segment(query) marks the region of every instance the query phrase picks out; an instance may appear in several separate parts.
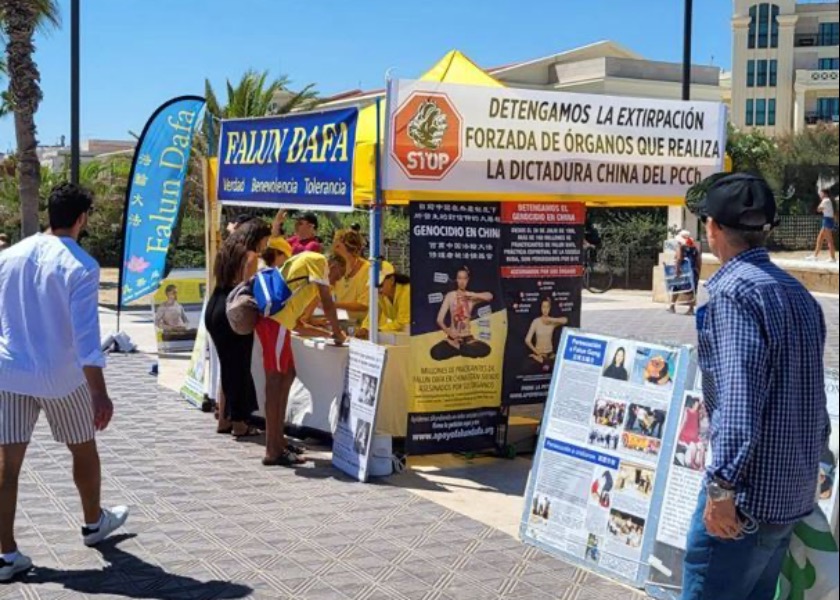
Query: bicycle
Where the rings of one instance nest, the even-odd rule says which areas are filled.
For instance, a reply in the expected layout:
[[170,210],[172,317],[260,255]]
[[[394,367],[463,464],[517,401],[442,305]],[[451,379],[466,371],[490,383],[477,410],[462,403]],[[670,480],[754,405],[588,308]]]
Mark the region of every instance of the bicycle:
[[596,294],[602,294],[607,292],[612,288],[614,275],[611,267],[607,264],[598,261],[597,253],[597,248],[585,243],[584,250],[584,261],[583,284],[585,288],[591,293]]

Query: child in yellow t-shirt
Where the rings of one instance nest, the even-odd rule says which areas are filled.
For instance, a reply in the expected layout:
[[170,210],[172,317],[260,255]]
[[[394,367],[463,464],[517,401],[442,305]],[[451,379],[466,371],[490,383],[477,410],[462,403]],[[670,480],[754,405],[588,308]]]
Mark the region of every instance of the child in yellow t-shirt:
[[255,331],[262,345],[264,366],[266,373],[266,454],[262,464],[266,466],[295,466],[303,462],[297,454],[303,451],[288,444],[283,433],[289,393],[296,374],[291,342],[291,332],[299,329],[300,320],[310,303],[320,297],[321,302],[335,342],[342,345],[345,337],[340,327],[327,276],[327,260],[323,255],[312,252],[305,252],[289,258],[284,247],[282,251],[287,257],[279,269],[292,294],[282,309],[270,318],[260,318]]

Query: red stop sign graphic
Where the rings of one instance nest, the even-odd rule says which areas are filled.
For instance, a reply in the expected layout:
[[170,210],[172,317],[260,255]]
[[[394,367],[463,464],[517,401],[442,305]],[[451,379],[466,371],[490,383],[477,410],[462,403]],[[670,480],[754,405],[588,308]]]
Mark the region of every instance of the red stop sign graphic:
[[426,92],[416,92],[409,97],[394,115],[392,125],[394,136],[394,142],[391,153],[407,176],[412,179],[441,180],[461,158],[461,142],[462,118],[446,95]]

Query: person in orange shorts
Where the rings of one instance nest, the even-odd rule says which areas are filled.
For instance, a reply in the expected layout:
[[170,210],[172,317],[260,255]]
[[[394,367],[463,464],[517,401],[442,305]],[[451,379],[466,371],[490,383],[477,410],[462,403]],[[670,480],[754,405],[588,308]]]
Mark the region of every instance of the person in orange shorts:
[[344,344],[345,337],[340,327],[329,284],[327,259],[323,255],[312,252],[304,252],[292,257],[291,246],[281,238],[272,238],[268,246],[278,251],[278,267],[292,294],[281,311],[271,317],[259,317],[254,331],[262,344],[263,362],[266,375],[266,401],[265,406],[266,428],[266,454],[263,460],[264,466],[295,466],[305,462],[301,456],[303,450],[287,442],[284,433],[286,412],[290,391],[296,375],[291,339],[292,330],[305,335],[312,332],[300,321],[312,301],[319,297],[336,344]]

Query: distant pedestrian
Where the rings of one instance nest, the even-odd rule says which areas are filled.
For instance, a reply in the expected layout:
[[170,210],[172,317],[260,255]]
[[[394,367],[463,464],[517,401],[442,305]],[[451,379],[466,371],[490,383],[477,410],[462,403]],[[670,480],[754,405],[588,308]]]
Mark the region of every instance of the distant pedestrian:
[[113,415],[113,406],[108,394],[103,374],[106,359],[102,353],[98,313],[99,265],[76,243],[87,222],[93,199],[86,190],[71,184],[63,184],[53,189],[49,197],[50,234],[38,234],[22,241],[0,255],[0,435],[0,583],[30,569],[33,562],[19,551],[14,535],[14,527],[19,477],[27,448],[40,413],[45,412],[55,441],[67,445],[73,457],[73,473],[84,513],[82,536],[85,545],[94,546],[124,524],[128,516],[128,508],[102,509],[100,504],[101,484],[100,459],[95,440],[95,432],[105,430]]
[[680,296],[685,296],[684,302],[690,307],[686,314],[690,316],[694,315],[697,299],[697,293],[702,266],[702,254],[698,245],[687,230],[683,230],[676,237],[678,247],[675,257],[675,276],[680,277],[687,266],[690,270],[692,281],[692,289],[687,292],[671,293],[671,303],[669,309],[671,313],[675,312],[676,303]]
[[774,600],[781,568],[796,524],[815,510],[821,456],[830,432],[824,385],[825,320],[819,304],[798,281],[773,264],[763,244],[777,221],[774,193],[760,177],[738,174],[722,178],[710,186],[700,209],[711,249],[723,267],[707,283],[711,301],[698,312],[699,357],[705,400],[712,420],[711,435],[713,458],[688,537],[688,550],[685,558],[683,600]]
[[806,260],[817,261],[825,245],[829,247],[830,259],[831,262],[837,262],[835,251],[834,236],[834,232],[836,227],[835,214],[835,208],[831,193],[831,189],[827,188],[820,191],[820,203],[817,210],[822,216],[822,222],[820,231],[817,239],[815,253]]

